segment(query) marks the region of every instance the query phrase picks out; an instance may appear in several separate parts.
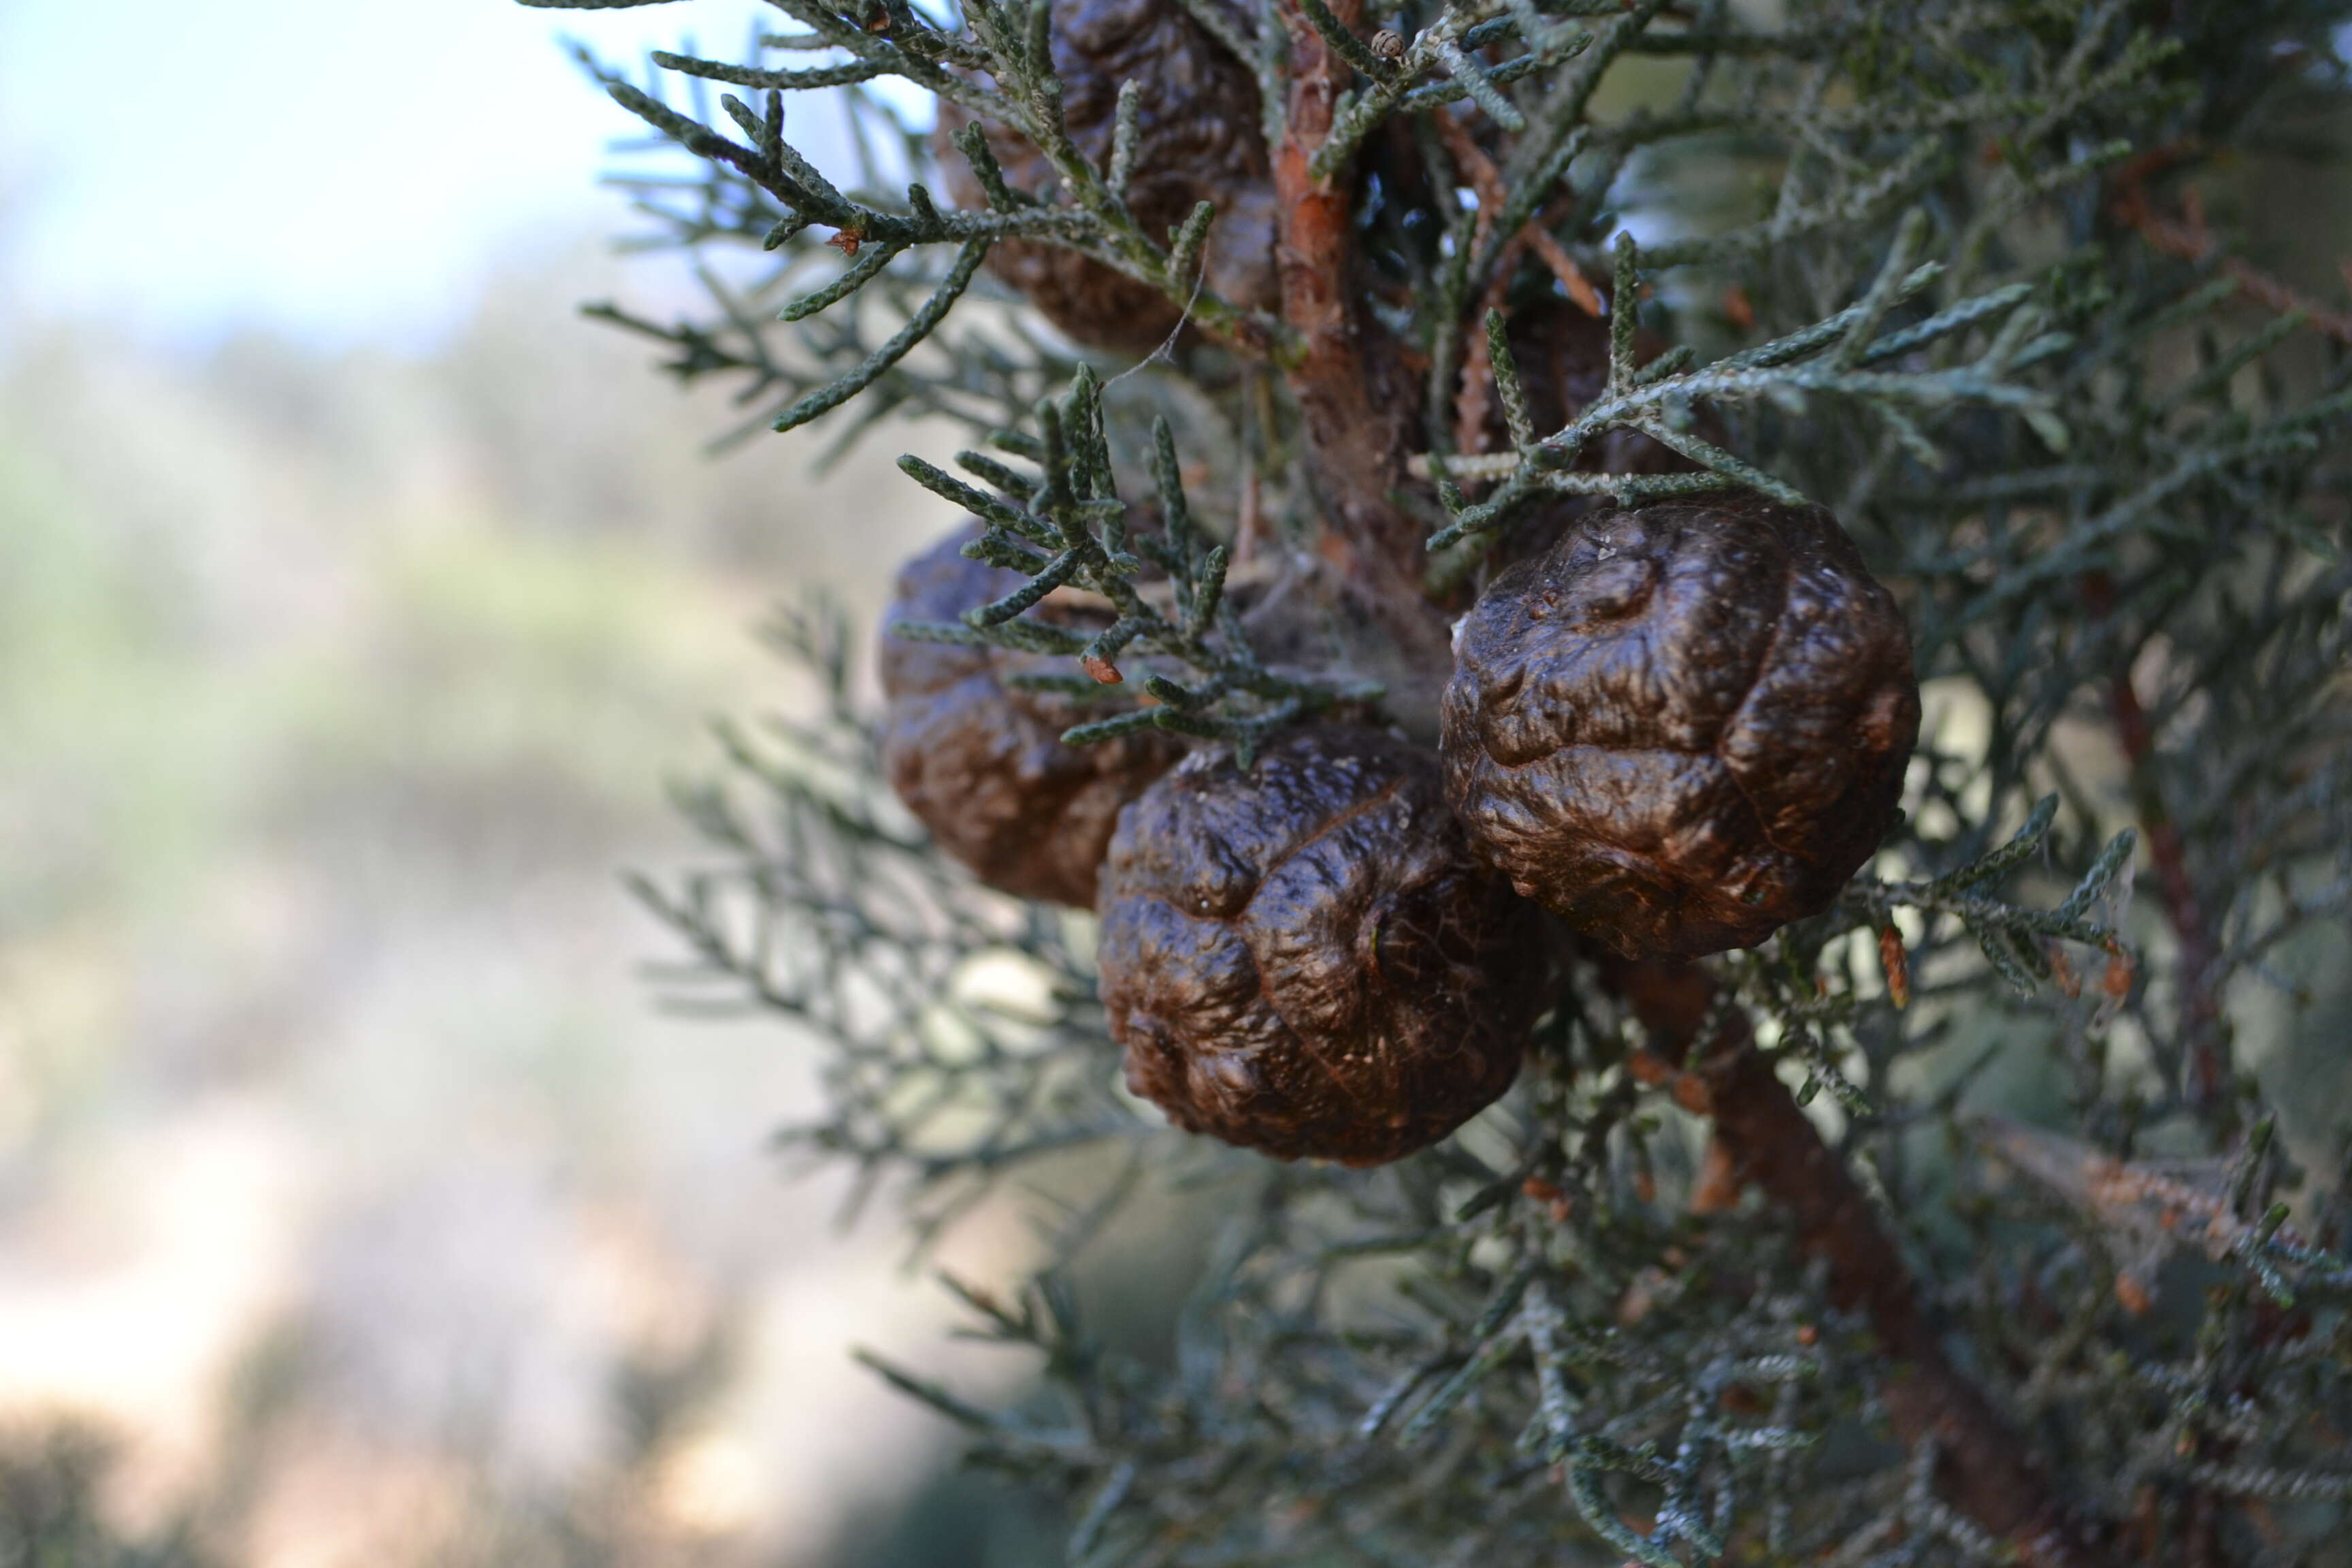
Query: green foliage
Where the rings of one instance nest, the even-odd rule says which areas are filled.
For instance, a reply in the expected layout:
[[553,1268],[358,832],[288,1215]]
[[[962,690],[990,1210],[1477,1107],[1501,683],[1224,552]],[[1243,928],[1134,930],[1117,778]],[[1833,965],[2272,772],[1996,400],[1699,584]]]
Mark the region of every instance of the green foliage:
[[[900,468],[926,488],[982,518],[986,530],[964,552],[972,558],[1032,574],[1029,582],[1001,600],[965,612],[961,624],[898,623],[896,635],[919,641],[1007,646],[1076,656],[1094,688],[1124,680],[1113,663],[1131,643],[1182,661],[1206,679],[1190,688],[1155,671],[1143,683],[1153,702],[1073,727],[1061,737],[1069,744],[1092,743],[1146,728],[1233,742],[1244,756],[1272,730],[1339,703],[1377,701],[1378,684],[1276,675],[1256,658],[1223,591],[1230,556],[1225,545],[1206,543],[1192,526],[1169,424],[1155,421],[1151,461],[1161,532],[1129,539],[1104,434],[1098,392],[1090,370],[1081,366],[1066,401],[1039,405],[1039,437],[1000,432],[998,443],[1038,462],[1040,475],[1027,478],[981,454],[962,453],[961,464],[1005,493],[992,497],[910,455]],[[1022,616],[1051,590],[1074,582],[1111,601],[1118,619],[1093,637]],[[1160,569],[1171,589],[1171,610],[1163,613],[1134,583],[1148,563]]]
[[[2284,1148],[2239,1005],[2265,987],[2303,994],[2296,944],[2352,909],[2344,432],[2352,414],[2343,324],[2275,281],[2189,204],[2206,176],[2333,150],[2351,99],[2334,40],[2352,8],[2306,0],[2200,7],[2036,0],[1793,0],[1781,17],[1711,0],[1419,0],[1377,16],[1412,42],[1384,59],[1328,5],[1306,0],[1297,19],[1354,70],[1312,171],[1370,167],[1352,220],[1373,313],[1424,376],[1417,516],[1465,573],[1546,495],[1642,498],[1734,482],[1831,505],[1905,604],[1930,710],[1900,830],[1833,910],[1717,963],[1717,1006],[1747,1015],[1927,1289],[1922,1307],[2065,1498],[2121,1543],[2187,1563],[2342,1562],[2352,1479],[2345,1188],[2334,1150]],[[1041,1155],[1094,1148],[1113,1179],[1024,1300],[965,1292],[980,1332],[1035,1352],[1047,1392],[1013,1411],[985,1410],[893,1363],[885,1374],[971,1431],[977,1456],[1069,1498],[1074,1563],[1995,1563],[2021,1552],[1938,1499],[1937,1446],[1887,1441],[1888,1363],[1782,1224],[1705,1200],[1704,1126],[1638,1067],[1653,1041],[1591,968],[1556,998],[1519,1088],[1451,1142],[1381,1171],[1280,1167],[1168,1133],[1122,1097],[1092,992],[1084,921],[1008,906],[946,868],[881,801],[870,729],[848,700],[840,628],[800,620],[785,640],[830,672],[826,719],[729,743],[735,778],[688,799],[725,864],[642,890],[688,940],[694,987],[808,1025],[825,1050],[835,1110],[799,1142],[913,1181],[926,1233]],[[1146,235],[1126,212],[1134,101],[1105,169],[1080,157],[1061,121],[1044,1],[971,0],[956,14],[776,0],[808,33],[760,42],[746,65],[661,56],[673,71],[768,92],[763,110],[723,100],[740,139],[598,68],[621,103],[703,163],[684,185],[634,184],[664,244],[772,257],[704,321],[656,328],[680,376],[734,375],[780,427],[858,399],[843,440],[887,411],[948,415],[1032,469],[967,453],[975,485],[909,458],[913,478],[986,521],[979,558],[1027,574],[1030,586],[929,637],[1066,653],[1089,679],[1131,644],[1195,672],[1070,739],[1150,724],[1237,741],[1358,691],[1269,673],[1221,598],[1244,493],[1286,539],[1318,537],[1299,411],[1279,383],[1303,344],[1201,286],[1198,234]],[[1163,1373],[1101,1352],[1066,1284],[1068,1264],[1144,1182],[1196,1188],[1229,1219]],[[1013,237],[1073,249],[1184,305],[1197,328],[1107,395],[1096,365],[992,303],[979,258]],[[1615,288],[1607,390],[1558,430],[1534,429],[1501,314],[1556,288],[1529,229]],[[1020,132],[1061,180],[1054,200],[1011,192],[976,134],[958,139],[991,208],[945,213],[919,183],[887,196],[885,166],[922,169],[932,148],[872,87],[888,76]],[[838,190],[783,141],[782,91],[837,89],[889,146]],[[1227,10],[1195,12],[1259,77],[1269,135],[1284,133],[1286,31],[1273,4]],[[1481,323],[1508,449],[1457,453],[1453,412]],[[1696,471],[1645,478],[1580,472],[1576,459],[1621,427],[1683,452]],[[1024,615],[1064,583],[1110,599],[1118,624],[1084,639]],[[1126,464],[1149,470],[1160,527],[1132,530]],[[1179,455],[1243,470],[1231,490],[1181,481]],[[1486,174],[1460,161],[1440,117],[1499,150]],[[1027,977],[1017,1006],[981,984],[1009,963]],[[856,259],[835,267],[811,226],[856,237]],[[771,69],[774,50],[824,51],[815,69]],[[2294,214],[2228,213],[2256,238]],[[1637,326],[1677,346],[1639,365]],[[2341,197],[2341,163],[2303,176]]]
[[112,1458],[102,1441],[71,1424],[41,1427],[16,1426],[0,1435],[0,1568],[203,1568],[215,1558],[199,1543],[192,1528],[184,1521],[145,1538],[127,1535],[109,1520],[100,1497]]
[[[1920,295],[1946,271],[1942,264],[1911,265],[1927,222],[1917,208],[1908,215],[1868,292],[1859,302],[1807,328],[1700,367],[1680,371],[1667,359],[1643,373],[1633,364],[1631,310],[1612,317],[1612,353],[1607,388],[1564,428],[1539,440],[1518,440],[1513,454],[1432,459],[1423,466],[1433,474],[1503,480],[1487,501],[1454,508],[1454,521],[1430,539],[1432,550],[1502,525],[1538,492],[1614,496],[1625,503],[1734,484],[1752,488],[1792,506],[1805,503],[1803,493],[1689,429],[1693,404],[1820,395],[1859,400],[1884,422],[1890,436],[1930,467],[1941,467],[1941,456],[1912,418],[1916,410],[1969,405],[2017,410],[2050,447],[2063,451],[2068,439],[2050,394],[2004,378],[2068,347],[2063,334],[2033,334],[2040,313],[2019,309],[2033,290],[2019,283],[1965,300],[1898,331],[1878,335],[1890,311]],[[1636,476],[1568,472],[1588,446],[1613,428],[1639,431],[1701,466],[1698,475]],[[1953,369],[1874,370],[1972,327],[1994,321],[2004,322],[1974,362]],[[1629,234],[1618,236],[1615,298],[1639,294],[1638,247]],[[1517,400],[1517,372],[1507,341],[1490,325],[1490,350],[1507,408]]]

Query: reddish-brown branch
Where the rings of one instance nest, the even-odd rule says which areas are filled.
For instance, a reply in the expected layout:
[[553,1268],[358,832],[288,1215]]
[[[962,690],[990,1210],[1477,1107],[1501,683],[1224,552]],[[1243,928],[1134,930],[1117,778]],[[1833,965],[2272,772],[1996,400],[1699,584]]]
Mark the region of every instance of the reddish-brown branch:
[[[1286,8],[1293,52],[1286,133],[1275,156],[1276,184],[1282,211],[1277,258],[1284,318],[1297,338],[1286,377],[1305,421],[1308,461],[1338,563],[1358,582],[1396,578],[1407,566],[1418,580],[1423,528],[1391,499],[1412,435],[1413,398],[1400,382],[1396,356],[1360,308],[1353,284],[1352,175],[1318,182],[1310,173],[1311,159],[1329,134],[1338,98],[1351,80],[1350,69],[1297,10]],[[1334,7],[1344,25],[1354,26],[1362,0],[1342,0]]]
[[[2120,746],[2128,763],[2135,812],[2157,877],[2158,892],[2179,947],[2179,1033],[2182,1048],[2190,1055],[2192,1092],[2201,1104],[2220,1092],[2222,1069],[2219,1039],[2220,1009],[2214,973],[2218,952],[2204,909],[2188,868],[2186,839],[2167,807],[2154,773],[2155,742],[2151,724],[2132,682],[2130,649],[2124,649],[2108,681],[2108,702]],[[2084,577],[2082,595],[2087,610],[2104,619],[2114,607],[2114,586],[2104,573],[2092,573]]]
[[1491,349],[1482,324],[1486,310],[1502,306],[1505,286],[1503,275],[1498,275],[1480,302],[1479,321],[1470,324],[1455,401],[1454,448],[1465,455],[1478,455],[1486,450],[1488,421],[1492,407],[1489,396],[1495,383]]
[[[1283,368],[1301,416],[1307,477],[1323,514],[1322,552],[1362,616],[1386,634],[1416,690],[1390,689],[1389,709],[1412,730],[1433,731],[1435,695],[1452,668],[1446,618],[1424,596],[1426,524],[1396,499],[1417,433],[1416,400],[1399,342],[1367,316],[1354,277],[1353,172],[1316,181],[1310,163],[1330,132],[1338,99],[1352,80],[1351,69],[1295,6],[1285,5],[1292,53],[1286,136],[1275,152],[1274,169],[1281,216],[1276,256],[1284,318],[1295,339]],[[1363,0],[1338,0],[1333,8],[1346,26],[1359,24]]]
[[1718,1033],[1693,1057],[1692,1049],[1716,1002],[1715,982],[1699,967],[1654,963],[1615,963],[1609,978],[1647,1027],[1655,1047],[1634,1065],[1652,1082],[1671,1082],[1677,1104],[1714,1119],[1716,1138],[1742,1181],[1754,1184],[1789,1219],[1806,1251],[1827,1261],[1831,1300],[1843,1310],[1865,1315],[1889,1363],[1882,1395],[1891,1424],[1907,1447],[1932,1440],[1937,1447],[1937,1489],[1946,1502],[2007,1545],[2031,1568],[2108,1568],[2121,1560],[2073,1518],[2034,1467],[2024,1440],[1953,1363],[1920,1303],[1917,1283],[1853,1175],[1828,1146],[1755,1045],[1748,1017],[1736,1005],[1723,1010]]
[[[2112,210],[2119,221],[2137,231],[2155,249],[2198,266],[2215,260],[2221,246],[2206,224],[2200,198],[2193,188],[2183,191],[2181,209],[2177,216],[2160,208],[2146,188],[2148,178],[2196,155],[2199,150],[2193,142],[2180,142],[2151,150],[2124,165],[2114,177]],[[2313,329],[2339,341],[2352,344],[2352,316],[2328,309],[2240,258],[2221,257],[2218,267],[2246,296],[2276,311],[2303,310]]]

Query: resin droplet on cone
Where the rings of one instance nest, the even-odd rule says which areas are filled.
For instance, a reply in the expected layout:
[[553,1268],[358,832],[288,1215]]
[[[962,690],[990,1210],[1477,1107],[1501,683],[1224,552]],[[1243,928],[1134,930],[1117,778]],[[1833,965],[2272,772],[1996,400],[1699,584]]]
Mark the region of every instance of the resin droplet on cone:
[[1395,1159],[1441,1139],[1509,1087],[1538,993],[1540,964],[1530,945],[1534,913],[1473,860],[1427,752],[1383,731],[1336,725],[1294,731],[1268,746],[1245,771],[1223,752],[1199,753],[1154,785],[1123,813],[1101,876],[1100,990],[1132,1090],[1157,1102],[1178,1126],[1285,1158],[1318,1157],[1363,1166]]
[[1549,551],[1499,575],[1460,626],[1455,673],[1444,699],[1442,751],[1449,798],[1479,851],[1520,890],[1625,956],[1685,958],[1759,942],[1787,921],[1822,912],[1891,829],[1920,713],[1907,633],[1897,609],[1831,514],[1741,493],[1605,513],[1577,521]]
[[[1173,738],[1151,731],[1086,747],[1066,747],[1058,738],[1066,729],[1103,712],[1063,696],[1008,689],[1003,680],[1018,672],[1072,674],[1076,667],[1066,658],[911,641],[891,635],[900,621],[955,622],[963,611],[1002,597],[1022,584],[1021,574],[965,559],[959,551],[981,532],[975,521],[904,566],[882,628],[879,671],[888,705],[882,731],[883,768],[898,795],[947,852],[988,884],[1009,893],[1080,907],[1092,906],[1103,856],[1120,809],[1181,757],[1183,747]],[[1047,602],[1030,616],[1092,631],[1108,624],[1110,616]]]

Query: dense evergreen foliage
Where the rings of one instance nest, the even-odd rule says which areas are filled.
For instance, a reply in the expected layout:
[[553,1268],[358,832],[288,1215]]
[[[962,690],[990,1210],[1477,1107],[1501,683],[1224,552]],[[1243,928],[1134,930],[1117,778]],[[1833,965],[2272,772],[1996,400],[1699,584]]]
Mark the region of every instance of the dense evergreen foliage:
[[[736,771],[688,800],[719,862],[643,886],[692,949],[683,994],[797,1018],[824,1044],[833,1113],[799,1142],[908,1186],[926,1234],[1006,1179],[1091,1152],[1100,1195],[1067,1218],[1058,1260],[1017,1300],[968,1292],[981,1332],[1034,1348],[1051,1396],[987,1410],[893,1364],[883,1373],[971,1429],[978,1456],[1068,1498],[1076,1563],[2279,1563],[2352,1561],[2352,1272],[2336,1128],[2266,1099],[2245,1019],[2328,1001],[2352,883],[2345,662],[2351,325],[2294,231],[2341,191],[2347,6],[2317,0],[1687,0],[1244,1],[773,1],[793,26],[734,61],[660,54],[644,83],[589,61],[615,99],[695,160],[629,180],[655,240],[702,257],[711,308],[674,324],[597,308],[661,343],[675,374],[737,380],[751,423],[846,443],[890,414],[945,417],[971,432],[963,479],[910,457],[906,472],[982,521],[968,554],[1018,575],[1004,597],[898,635],[1020,652],[1030,689],[1090,705],[1069,745],[1151,730],[1237,751],[1367,704],[1425,743],[1451,662],[1447,628],[1499,571],[1582,516],[1736,486],[1833,512],[1906,621],[1926,713],[1894,833],[1829,907],[1748,949],[1682,964],[1565,942],[1516,1089],[1444,1144],[1379,1169],[1272,1162],[1174,1131],[1126,1093],[1096,989],[1092,921],[982,889],[888,803],[874,717],[853,700],[845,629],[816,612],[785,618],[780,638],[826,678],[823,718],[729,734]],[[1076,1320],[1066,1271],[1144,1191],[1207,1191],[1226,1218],[1167,1366],[1108,1355]],[[858,163],[820,172],[789,139],[788,93],[846,92]],[[1113,320],[1181,322],[1150,353],[1076,342],[1099,316],[1055,289],[1140,301]],[[1314,607],[1315,657],[1262,647],[1260,602],[1283,592]],[[1608,321],[1581,381],[1533,324],[1568,310]],[[1175,79],[1206,81],[1202,134],[1179,136]],[[1092,623],[1032,612],[1058,589],[1099,608]],[[1213,145],[1214,178],[1168,164]]]

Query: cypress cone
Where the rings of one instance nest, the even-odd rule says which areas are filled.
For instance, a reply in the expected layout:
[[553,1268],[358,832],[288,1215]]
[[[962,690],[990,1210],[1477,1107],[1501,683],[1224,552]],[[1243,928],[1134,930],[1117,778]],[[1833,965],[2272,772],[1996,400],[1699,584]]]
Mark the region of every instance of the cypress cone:
[[1743,492],[1580,518],[1549,551],[1500,574],[1458,628],[1455,673],[1443,699],[1441,748],[1448,795],[1476,847],[1518,889],[1627,958],[1684,958],[1760,942],[1786,921],[1822,912],[1891,829],[1920,713],[1907,634],[1897,608],[1830,513],[1817,507],[1790,508]]
[[[1217,207],[1205,254],[1205,285],[1243,308],[1272,309],[1279,300],[1274,258],[1277,210],[1254,76],[1175,0],[1052,0],[1050,55],[1064,85],[1063,117],[1073,143],[1097,168],[1108,167],[1119,87],[1131,79],[1140,89],[1138,149],[1127,206],[1147,233],[1161,244],[1203,199]],[[987,266],[1076,342],[1099,348],[1142,352],[1157,345],[1178,326],[1181,310],[1157,289],[1066,248],[1005,239],[992,247]],[[948,191],[960,207],[985,207],[986,195],[951,137],[974,117],[944,99],[940,104],[935,142]],[[1039,195],[1056,174],[1042,150],[1010,127],[986,125],[987,141],[1012,187]]]
[[[975,519],[903,567],[881,629],[880,674],[888,705],[882,730],[882,763],[895,793],[946,851],[987,884],[1013,894],[1079,907],[1093,906],[1098,868],[1120,809],[1183,754],[1180,741],[1152,730],[1082,748],[1061,743],[1064,730],[1101,713],[1067,696],[1009,688],[1005,679],[1020,673],[1071,674],[1068,658],[912,641],[892,634],[902,621],[953,622],[963,611],[1002,597],[1024,581],[1019,574],[966,559],[960,550],[982,532]],[[1030,617],[1092,631],[1110,624],[1108,612],[1049,600]]]
[[1384,731],[1340,723],[1296,731],[1265,748],[1246,769],[1223,750],[1195,753],[1124,811],[1102,871],[1100,990],[1114,1036],[1125,1046],[1128,1086],[1160,1106],[1178,1126],[1284,1158],[1318,1157],[1361,1166],[1391,1161],[1441,1139],[1509,1087],[1538,994],[1531,910],[1478,866],[1444,802],[1435,765],[1426,752]]

